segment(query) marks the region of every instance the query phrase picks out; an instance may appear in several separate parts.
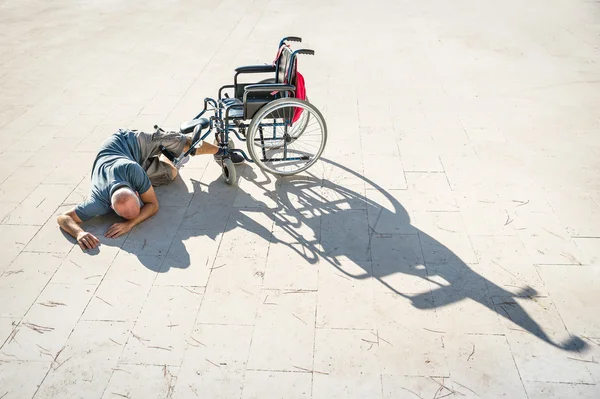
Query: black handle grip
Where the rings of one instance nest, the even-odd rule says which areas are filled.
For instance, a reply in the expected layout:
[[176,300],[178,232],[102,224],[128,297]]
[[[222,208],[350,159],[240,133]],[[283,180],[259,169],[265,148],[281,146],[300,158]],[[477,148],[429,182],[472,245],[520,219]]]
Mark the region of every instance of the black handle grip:
[[173,163],[176,158],[176,157],[172,152],[167,149],[162,145],[160,145],[159,148],[162,154]]
[[284,41],[301,42],[302,42],[302,39],[300,37],[292,36],[288,36],[290,37],[286,37],[282,40]]
[[314,50],[306,49],[300,49],[295,52],[299,54],[310,55],[315,55],[315,51]]

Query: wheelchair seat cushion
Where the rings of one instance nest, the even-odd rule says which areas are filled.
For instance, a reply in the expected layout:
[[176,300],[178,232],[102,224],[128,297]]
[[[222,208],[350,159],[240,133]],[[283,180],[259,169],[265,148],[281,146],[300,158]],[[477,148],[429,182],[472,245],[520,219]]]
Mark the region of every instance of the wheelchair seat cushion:
[[180,132],[185,134],[186,133],[191,133],[197,125],[200,125],[201,129],[203,129],[209,126],[210,124],[209,120],[205,118],[197,118],[199,119],[194,119],[187,122],[184,122],[180,127]]
[[222,103],[227,107],[229,107],[235,105],[242,105],[242,101],[240,99],[236,98],[225,98],[221,99]]
[[[235,105],[236,106],[242,105],[242,101],[240,99],[233,97],[235,98],[225,98],[221,99],[221,102],[226,106],[224,107],[229,108]],[[238,107],[239,108],[230,109],[228,114],[230,118],[241,118],[243,115],[243,109]]]

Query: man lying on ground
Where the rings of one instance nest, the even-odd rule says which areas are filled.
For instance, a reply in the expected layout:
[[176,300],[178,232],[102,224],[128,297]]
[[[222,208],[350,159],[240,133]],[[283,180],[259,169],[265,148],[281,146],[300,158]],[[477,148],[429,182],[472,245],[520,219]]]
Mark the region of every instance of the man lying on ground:
[[[157,131],[153,133],[125,130],[120,130],[108,138],[102,145],[93,164],[91,179],[91,193],[85,201],[58,217],[58,223],[61,228],[76,239],[82,249],[92,249],[100,245],[97,237],[83,230],[79,224],[92,218],[113,211],[126,220],[112,225],[105,233],[105,237],[116,238],[128,232],[135,226],[154,215],[160,209],[153,186],[168,184],[176,178],[178,170],[160,151],[161,145],[177,156],[188,150],[190,146],[197,138],[182,133]],[[189,155],[204,154],[213,154],[218,161],[222,151],[216,146],[207,142],[202,142],[201,146],[193,150]],[[234,152],[231,156],[233,163],[241,163],[245,159],[240,155]]]

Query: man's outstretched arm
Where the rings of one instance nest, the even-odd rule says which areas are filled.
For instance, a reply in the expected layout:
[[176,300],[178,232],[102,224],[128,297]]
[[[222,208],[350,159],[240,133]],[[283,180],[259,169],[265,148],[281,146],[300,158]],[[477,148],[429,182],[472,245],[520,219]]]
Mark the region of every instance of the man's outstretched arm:
[[79,225],[82,221],[73,208],[71,210],[57,217],[57,220],[60,228],[76,239],[78,244],[83,250],[96,248],[100,243],[96,237],[90,233],[84,231]]
[[144,193],[140,195],[140,198],[144,204],[141,208],[139,214],[135,219],[127,220],[128,221],[113,224],[104,235],[109,238],[116,238],[130,231],[135,226],[141,223],[152,216],[157,213],[159,208],[158,201],[154,188],[151,185],[150,188]]

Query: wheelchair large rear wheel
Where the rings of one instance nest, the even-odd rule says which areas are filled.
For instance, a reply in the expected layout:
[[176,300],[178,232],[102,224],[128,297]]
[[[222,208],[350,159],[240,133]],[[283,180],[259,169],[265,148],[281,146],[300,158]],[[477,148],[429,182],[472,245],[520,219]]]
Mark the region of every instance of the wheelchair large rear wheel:
[[[288,176],[304,171],[313,165],[320,157],[325,147],[327,139],[327,127],[323,116],[315,106],[306,101],[293,98],[282,98],[273,101],[261,108],[253,118],[248,128],[247,135],[247,149],[252,159],[261,169],[277,175]],[[301,110],[300,117],[293,123],[293,117],[296,110]]]

